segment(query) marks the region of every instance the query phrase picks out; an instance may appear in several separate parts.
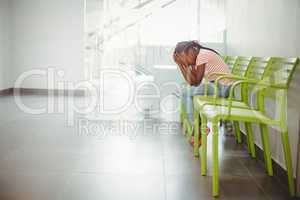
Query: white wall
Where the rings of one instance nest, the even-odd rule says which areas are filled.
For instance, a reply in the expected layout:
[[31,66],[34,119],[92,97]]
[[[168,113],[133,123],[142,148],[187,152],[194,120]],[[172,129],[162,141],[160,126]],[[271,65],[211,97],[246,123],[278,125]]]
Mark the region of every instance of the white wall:
[[9,71],[11,66],[10,63],[11,59],[10,58],[10,48],[11,44],[10,35],[10,26],[11,14],[10,16],[11,11],[10,0],[0,0],[0,90],[6,89],[11,87],[12,86],[10,82],[10,75]]
[[[83,80],[84,64],[84,0],[53,0],[49,1],[41,0],[12,0],[12,16],[13,14],[12,23],[12,80],[16,80],[23,72],[33,69],[46,69],[52,67],[65,71],[65,77],[57,80],[74,81]],[[46,88],[47,86],[45,77],[32,77],[26,80],[22,86],[24,88]]]
[[[277,56],[300,57],[300,0],[246,0],[242,1],[238,0],[228,0],[226,6],[227,28],[227,47],[228,55],[263,56]],[[294,164],[294,169],[296,172],[297,151],[299,128],[299,116],[300,80],[300,70],[298,69],[293,80],[289,91],[288,102],[288,120],[290,139],[292,147],[292,151]],[[284,161],[279,133],[273,129],[270,129],[271,141],[271,149],[273,158],[279,162],[284,167]],[[256,129],[256,140],[259,145],[260,143],[260,138],[258,129]],[[270,106],[267,110],[271,110]]]

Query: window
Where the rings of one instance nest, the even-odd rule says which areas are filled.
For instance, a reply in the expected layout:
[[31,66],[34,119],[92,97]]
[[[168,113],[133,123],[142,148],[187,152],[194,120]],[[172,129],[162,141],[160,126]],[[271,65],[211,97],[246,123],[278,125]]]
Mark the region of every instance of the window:
[[[95,63],[89,64],[97,68],[104,66],[116,66],[121,65],[151,67],[155,65],[174,65],[171,55],[174,47],[178,41],[189,40],[200,40],[201,43],[218,43],[222,44],[224,41],[225,22],[224,11],[224,0],[124,0],[113,1],[107,0],[86,0],[88,3],[97,1],[101,11],[98,16],[98,20],[97,37],[89,43],[97,52],[90,51],[90,57],[96,56],[91,60]],[[88,20],[92,20],[95,15],[89,15]],[[91,45],[94,41],[98,44]],[[87,24],[97,24],[94,22]],[[90,11],[95,9],[89,8]]]

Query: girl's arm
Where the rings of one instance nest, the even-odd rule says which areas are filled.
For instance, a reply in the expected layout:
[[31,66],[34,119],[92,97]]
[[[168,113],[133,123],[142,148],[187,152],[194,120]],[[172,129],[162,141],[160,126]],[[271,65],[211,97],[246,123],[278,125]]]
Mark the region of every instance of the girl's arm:
[[205,73],[205,64],[201,64],[203,65],[200,65],[193,67],[193,72],[191,73],[195,74],[195,81],[196,85],[199,85],[201,83]]
[[195,74],[191,71],[193,70],[188,69],[190,68],[184,65],[180,65],[179,63],[179,67],[185,79],[188,83],[188,84],[192,86],[197,85],[196,78]]

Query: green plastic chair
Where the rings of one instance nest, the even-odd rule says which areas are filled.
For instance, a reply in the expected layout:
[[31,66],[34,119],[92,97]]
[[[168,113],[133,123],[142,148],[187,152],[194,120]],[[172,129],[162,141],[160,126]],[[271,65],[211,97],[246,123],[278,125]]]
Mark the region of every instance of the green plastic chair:
[[[269,63],[271,58],[252,57],[250,61],[249,65],[246,69],[242,64],[240,67],[236,67],[233,71],[233,74],[231,75],[220,76],[216,81],[217,82],[222,79],[227,77],[231,77],[237,80],[241,79],[248,78],[259,80],[263,78],[262,74]],[[228,100],[223,98],[219,98],[215,95],[214,97],[210,96],[204,97],[197,96],[197,100],[199,108],[199,112],[201,112],[201,107],[210,104],[226,105],[230,104]],[[248,96],[250,88],[246,85],[242,84],[240,88],[241,99],[232,100],[232,107],[249,107]],[[252,157],[256,159],[256,155],[255,148],[253,138],[253,132],[252,127],[250,123],[245,123],[246,130],[247,136],[247,140],[248,150]],[[234,126],[236,138],[238,143],[242,142],[239,122],[234,122]],[[199,153],[197,145],[194,145],[194,153],[197,157]],[[245,63],[251,58],[242,57]],[[217,94],[217,88],[215,88],[215,94]]]
[[[207,159],[207,140],[206,129],[208,120],[212,122],[212,134],[213,144],[212,148],[213,156],[213,174],[212,178],[213,190],[213,196],[219,196],[219,177],[218,138],[218,124],[220,120],[227,120],[251,123],[257,123],[260,125],[260,129],[262,136],[262,141],[264,149],[264,154],[269,175],[272,175],[272,162],[270,159],[266,159],[269,149],[268,125],[276,126],[280,128],[286,166],[287,170],[289,189],[291,196],[295,196],[295,183],[294,183],[292,166],[291,153],[288,135],[287,118],[287,92],[295,69],[299,62],[298,58],[277,58],[272,58],[263,72],[259,70],[253,71],[253,75],[262,75],[264,79],[259,81],[255,79],[243,78],[244,79],[237,78],[230,91],[230,95],[228,101],[229,105],[219,105],[217,104],[200,106],[198,100],[198,96],[194,96],[194,103],[195,111],[194,115],[195,119],[195,140],[200,137],[197,125],[199,124],[199,114],[201,115],[202,123],[201,129],[202,135],[201,158],[201,171],[202,175],[206,175]],[[246,85],[246,87],[255,86],[251,89],[257,96],[257,107],[233,107],[233,95],[235,87],[239,85]],[[265,111],[265,99],[269,97],[275,98],[278,101],[280,117],[277,119],[270,118]],[[215,86],[217,89],[217,80]]]
[[[231,73],[238,76],[245,76],[246,73],[251,60],[251,57],[247,57],[239,56],[241,57],[233,56],[225,56],[227,57],[223,57],[223,58],[231,70]],[[188,115],[184,108],[183,101],[181,101],[180,108],[180,122],[182,123],[183,127],[183,133],[186,134],[188,140],[190,141],[193,133],[193,123],[188,120]],[[234,124],[235,132],[236,133],[238,142],[241,143],[241,135],[240,130],[239,123],[235,122]],[[229,75],[226,73],[214,73],[211,75],[220,75],[218,76],[225,75]],[[194,155],[197,156],[199,155],[198,151],[199,150],[195,151]],[[202,96],[205,97],[212,98],[208,96],[207,95],[207,88],[205,92],[206,94],[206,95]],[[182,87],[190,87],[186,84],[182,84]],[[203,80],[207,83],[208,82],[207,77]],[[198,144],[194,145],[197,146],[197,145]]]
[[[193,132],[193,122],[190,122],[188,119],[187,113],[184,108],[183,102],[181,99],[180,108],[180,121],[182,125],[183,129],[183,133],[187,135],[187,139],[190,140],[192,136]],[[238,57],[236,56],[222,56],[222,57],[231,70],[234,69],[237,63]],[[184,83],[180,86],[184,87],[188,87],[190,86],[185,83]],[[205,93],[207,94],[207,88]],[[224,75],[223,72],[222,75]],[[203,80],[206,81],[208,80]]]
[[[246,70],[245,70],[248,66],[249,65],[250,57],[246,57],[228,56],[222,57],[226,63],[229,67],[232,73],[238,75],[242,76],[244,75]],[[183,129],[183,133],[186,134],[188,140],[190,141],[193,133],[193,122],[190,122],[188,119],[188,115],[184,108],[183,101],[181,101],[180,108],[180,122],[182,123]],[[236,129],[240,130],[237,122],[235,125]],[[182,84],[182,87],[190,87],[186,84]],[[216,73],[214,74],[221,75],[226,75],[223,73]],[[203,96],[207,96],[207,92],[208,89],[205,90],[206,95]],[[205,78],[204,82],[208,82],[209,81]]]
[[[188,135],[191,135],[192,129],[192,125],[187,119],[187,114],[184,108],[183,102],[181,99],[180,108],[180,121],[183,126],[183,131],[184,133],[188,132],[187,136]],[[229,67],[231,71],[233,67],[236,62],[237,58],[236,56],[227,56],[223,55],[222,58]],[[182,83],[181,86],[182,88],[186,87],[190,87],[185,83]]]

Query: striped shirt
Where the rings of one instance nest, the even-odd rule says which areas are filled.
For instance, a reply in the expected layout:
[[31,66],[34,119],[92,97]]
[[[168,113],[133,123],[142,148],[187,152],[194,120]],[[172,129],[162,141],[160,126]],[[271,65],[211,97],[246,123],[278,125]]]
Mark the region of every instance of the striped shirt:
[[[201,49],[197,57],[196,62],[196,66],[205,65],[205,72],[204,76],[207,76],[211,74],[212,73],[226,73],[230,74],[230,71],[228,66],[227,65],[219,55],[212,51],[204,49]],[[223,79],[223,80],[220,81],[221,84],[228,85],[232,83],[232,81]],[[213,81],[219,76],[217,75],[213,75],[209,77],[209,81]]]

